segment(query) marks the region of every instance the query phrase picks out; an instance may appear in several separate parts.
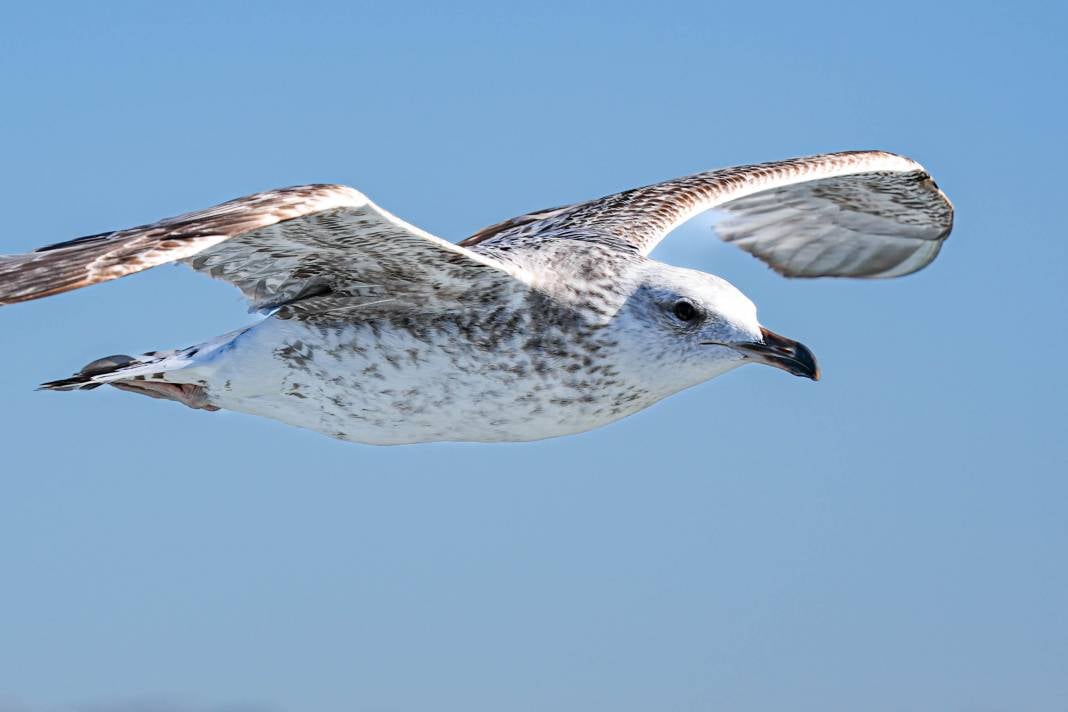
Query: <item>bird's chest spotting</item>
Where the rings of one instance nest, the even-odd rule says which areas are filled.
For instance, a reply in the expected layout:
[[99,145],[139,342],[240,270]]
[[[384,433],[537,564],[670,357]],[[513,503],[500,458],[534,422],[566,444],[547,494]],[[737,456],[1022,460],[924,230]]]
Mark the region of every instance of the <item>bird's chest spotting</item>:
[[212,370],[208,384],[214,402],[224,408],[259,414],[349,440],[373,443],[399,443],[438,440],[502,441],[539,439],[591,429],[643,408],[660,397],[619,369],[617,346],[609,331],[560,321],[539,323],[529,317],[503,314],[499,325],[495,319],[468,320],[456,315],[436,319],[384,321],[332,328],[270,318],[245,334]]

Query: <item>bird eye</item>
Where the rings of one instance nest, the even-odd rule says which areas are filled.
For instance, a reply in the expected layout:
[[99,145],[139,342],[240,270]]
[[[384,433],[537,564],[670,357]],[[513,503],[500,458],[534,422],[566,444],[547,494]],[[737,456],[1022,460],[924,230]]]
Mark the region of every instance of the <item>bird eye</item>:
[[692,303],[686,300],[678,300],[673,307],[673,312],[676,318],[682,321],[692,321],[697,315],[697,309]]

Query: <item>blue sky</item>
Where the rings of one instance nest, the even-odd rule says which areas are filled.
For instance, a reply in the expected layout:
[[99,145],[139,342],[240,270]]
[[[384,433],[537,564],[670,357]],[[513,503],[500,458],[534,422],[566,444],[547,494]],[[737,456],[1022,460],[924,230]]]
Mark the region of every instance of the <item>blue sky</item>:
[[3,470],[0,474],[0,710],[147,710],[456,711],[610,710],[1028,711],[1063,709],[1068,699],[1068,461],[1063,201],[1066,11],[1058,4],[611,3],[581,9],[560,5],[284,4],[25,4],[7,9],[0,29],[2,253],[152,220],[266,188],[309,182],[348,182],[405,219],[452,240],[505,217],[713,167],[842,149],[884,148],[922,161],[957,205],[957,226],[937,263],[918,275],[890,282],[789,282],[689,225],[657,252],[662,259],[722,274],[755,300],[768,327],[806,342],[820,359],[825,378],[817,385],[767,368],[745,367],[602,430],[574,437],[521,445],[356,446],[239,414],[207,414],[106,389],[82,394],[35,393],[31,388],[102,355],[190,344],[249,322],[237,291],[174,266],[0,312]]

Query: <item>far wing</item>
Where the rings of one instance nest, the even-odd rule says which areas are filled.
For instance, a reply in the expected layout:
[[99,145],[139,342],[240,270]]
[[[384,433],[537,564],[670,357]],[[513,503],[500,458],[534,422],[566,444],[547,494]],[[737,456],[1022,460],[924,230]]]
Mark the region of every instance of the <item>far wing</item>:
[[672,230],[699,214],[714,208],[724,214],[716,229],[720,237],[751,253],[782,274],[791,277],[895,277],[914,272],[932,262],[952,228],[953,207],[921,165],[907,158],[877,150],[829,154],[711,171],[627,191],[593,201],[522,216],[483,230],[460,245],[492,244],[540,234],[548,238],[575,229],[600,231],[614,244],[624,244],[646,255]]

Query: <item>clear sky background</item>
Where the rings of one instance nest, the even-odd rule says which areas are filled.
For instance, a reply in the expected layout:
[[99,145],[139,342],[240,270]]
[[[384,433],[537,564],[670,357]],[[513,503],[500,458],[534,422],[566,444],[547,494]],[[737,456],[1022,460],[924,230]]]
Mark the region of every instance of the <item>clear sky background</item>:
[[918,275],[889,282],[788,282],[691,224],[666,243],[658,257],[725,275],[757,302],[763,323],[812,347],[826,376],[817,384],[751,365],[595,433],[524,445],[356,446],[240,414],[205,413],[108,389],[64,395],[31,390],[102,355],[187,345],[250,322],[237,291],[176,266],[0,312],[0,710],[26,712],[266,711],[341,712],[608,710],[614,711],[1031,712],[1068,709],[1068,350],[1064,172],[1068,19],[1062,4],[897,2],[872,4],[607,2],[592,6],[479,4],[32,4],[6,6],[0,28],[0,253],[148,221],[274,186],[331,181],[352,184],[401,217],[452,240],[508,216],[714,167],[836,150],[882,148],[920,159],[957,205],[956,228],[937,263]]

